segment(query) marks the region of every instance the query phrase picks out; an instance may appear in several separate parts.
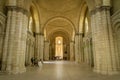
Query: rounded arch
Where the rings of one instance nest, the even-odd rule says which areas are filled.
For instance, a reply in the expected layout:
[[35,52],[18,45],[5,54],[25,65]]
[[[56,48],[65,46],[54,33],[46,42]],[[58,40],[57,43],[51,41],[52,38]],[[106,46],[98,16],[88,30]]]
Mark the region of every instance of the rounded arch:
[[[75,27],[72,21],[65,17],[57,16],[58,17],[53,17],[48,20],[45,24],[42,30],[43,30],[43,31],[45,38],[47,37],[47,33],[46,29],[47,29],[49,24],[56,21],[58,22],[58,20],[60,20],[68,24],[69,24],[69,29],[72,30],[72,34],[70,35],[72,35],[72,39],[74,39],[75,31]],[[55,27],[53,27],[59,29],[61,28]],[[63,31],[65,29],[63,26]],[[62,25],[66,26],[63,24],[62,24]],[[58,26],[58,25],[57,24],[57,26]],[[67,30],[67,29],[66,28],[66,30]],[[53,31],[53,30],[52,29],[52,31]]]
[[48,39],[50,35],[51,34],[57,31],[60,32],[66,33],[69,37],[70,39],[70,35],[68,31],[61,28],[57,28],[53,29],[53,30],[48,33],[50,33],[47,38]]
[[[52,56],[51,57],[55,56],[56,52],[56,38],[58,37],[62,37],[63,40],[62,41],[63,51],[62,49],[63,53],[62,52],[63,56],[63,60],[66,60],[67,59],[68,61],[70,56],[69,50],[70,48],[69,49],[70,41],[68,34],[64,31],[58,31],[60,30],[52,32],[49,36],[50,38],[49,37],[50,45],[51,49],[50,47],[51,51],[50,49],[51,52],[50,52]],[[68,52],[67,56],[64,54],[67,52]],[[66,59],[65,58],[66,57]]]
[[78,31],[79,29],[78,33],[83,33],[84,22],[86,15],[86,13],[88,9],[88,7],[85,1],[84,1],[81,6],[80,10],[79,21],[79,26]]
[[111,6],[111,0],[85,0],[86,4],[87,3],[89,10],[90,11],[94,10],[96,7],[105,6]]
[[120,19],[116,19],[113,23],[113,30],[116,31],[117,31],[120,26]]
[[57,16],[53,17],[47,20],[46,23],[45,23],[43,28],[42,31],[44,31],[47,26],[47,24],[55,20],[60,19],[64,20],[70,24],[72,26],[73,30],[75,30],[76,32],[75,26],[73,22],[67,18],[62,16]]
[[85,0],[86,3],[89,9],[89,11],[93,10],[96,6],[95,7],[96,3],[95,5],[95,0]]
[[113,16],[112,14],[111,20],[112,18],[112,28],[114,33],[117,31],[120,26],[120,19],[119,15],[117,15],[120,11],[116,12]]
[[47,39],[50,39],[55,35],[59,36],[57,35],[65,36],[67,36],[63,38],[67,38],[68,41],[70,38],[70,36],[68,32],[63,30],[58,29],[60,30],[56,30],[52,32],[50,33],[52,34],[49,34]]
[[30,9],[30,12],[32,16],[34,23],[34,29],[35,27],[34,31],[35,33],[39,33],[41,29],[40,28],[40,15],[39,8],[38,8],[36,3],[33,1],[32,2],[29,9]]

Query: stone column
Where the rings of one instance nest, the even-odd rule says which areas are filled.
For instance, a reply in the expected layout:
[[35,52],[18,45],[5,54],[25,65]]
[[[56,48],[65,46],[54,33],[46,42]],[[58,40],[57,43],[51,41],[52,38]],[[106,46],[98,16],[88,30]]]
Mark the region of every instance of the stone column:
[[84,57],[83,52],[83,39],[82,34],[78,33],[75,35],[75,58],[76,62],[80,63],[81,61],[82,63],[84,58],[82,57]]
[[74,61],[75,60],[75,56],[74,47],[74,41],[71,41],[70,44],[70,61]]
[[44,48],[44,35],[42,33],[40,36],[40,59],[43,60],[43,56]]
[[11,22],[12,11],[10,10],[8,10],[7,17],[8,17],[7,20],[6,30],[4,42],[3,51],[2,64],[2,69],[3,71],[6,70],[7,58],[8,47],[9,33]]
[[44,49],[44,60],[47,60],[45,61],[49,60],[49,41],[45,41],[44,46],[45,46]]
[[31,59],[32,55],[31,57],[32,53],[32,47],[31,40],[29,40],[28,51],[28,57],[27,62],[30,66],[31,62]]
[[53,46],[49,45],[49,60],[52,60],[52,47]]
[[[22,72],[20,71],[24,72],[21,69],[21,65],[24,65],[24,70],[25,70],[25,63],[24,59],[25,55],[23,55],[23,52],[20,52],[24,50],[20,50],[27,44],[24,44],[23,46],[22,41],[21,39],[23,35],[22,34],[23,28],[21,27],[26,27],[26,28],[28,27],[21,25],[24,23],[22,22],[24,17],[23,18],[24,14],[25,11],[27,11],[22,8],[15,6],[10,7],[9,5],[8,10],[8,17],[7,22],[6,35],[5,40],[3,54],[4,52],[2,63],[3,61],[2,68],[2,69],[7,71],[8,73],[12,73],[14,74]],[[26,30],[25,31],[26,33]],[[25,39],[26,41],[26,38]]]
[[21,39],[20,47],[20,51],[21,51],[20,55],[20,59],[19,59],[21,64],[19,64],[20,68],[20,73],[25,72],[26,71],[25,64],[25,60],[26,48],[27,44],[26,46],[27,37],[27,33],[28,21],[28,13],[25,9],[24,13],[25,12],[23,15],[22,20],[22,25],[21,29],[22,27],[21,31],[22,29],[21,34],[20,41]]
[[27,57],[28,55],[27,60],[28,65],[30,65],[30,61],[31,63],[30,59],[31,55],[30,57],[31,52],[30,51],[31,47],[31,43],[29,39],[28,50]]
[[78,49],[79,51],[78,39],[78,35],[75,35],[75,61],[78,62],[79,62],[79,54],[77,53],[79,53]]
[[16,58],[14,57],[16,56],[11,56],[13,55],[15,50],[14,51],[14,47],[15,43],[14,44],[15,40],[14,39],[15,35],[13,34],[15,34],[16,20],[16,16],[17,12],[12,8],[11,9],[11,17],[10,22],[11,20],[10,25],[7,26],[10,26],[9,31],[8,35],[9,33],[8,37],[9,36],[8,42],[7,46],[8,44],[8,48],[7,51],[8,49],[7,56],[7,60],[6,71],[10,73],[12,72],[12,63],[13,57]]
[[25,60],[25,64],[28,65],[28,58],[29,48],[28,44],[29,46],[29,40],[27,40],[26,47]]
[[[3,43],[3,41],[5,32],[5,28],[6,22],[5,24],[6,18],[6,17],[4,13],[0,12],[0,62],[2,58]],[[1,68],[1,63],[0,66]]]
[[35,47],[37,47],[34,49],[38,50],[36,52],[36,57],[39,61],[40,59],[43,60],[43,53],[44,43],[44,39],[43,34],[39,33],[36,33],[35,40],[35,45],[36,43]]
[[94,63],[94,71],[99,73],[106,74],[113,74],[117,73],[117,69],[118,69],[116,62],[116,58],[114,57],[116,57],[114,48],[113,37],[111,25],[110,18],[110,7],[103,6],[101,7],[100,7],[96,9],[93,11],[92,12],[91,19],[92,33],[93,45],[94,61],[95,65]]
[[[3,40],[4,36],[3,31],[5,30],[1,29],[0,32],[1,30],[0,35],[0,70],[1,68],[1,64],[2,58],[3,52],[2,54],[3,50],[3,42],[4,38]],[[0,27],[2,28],[1,24]]]
[[92,49],[92,44],[91,40],[93,39],[89,38],[89,42],[88,45],[89,51],[88,49],[89,53],[89,64],[92,68],[94,64],[93,61],[93,57],[94,59]]
[[15,27],[14,31],[15,29],[14,35],[15,33],[14,38],[13,42],[14,40],[13,44],[13,48],[12,51],[13,49],[12,57],[13,55],[12,62],[12,73],[17,74],[15,73],[19,73],[19,64],[21,64],[19,60],[20,58],[21,50],[20,52],[21,45],[20,47],[21,43],[21,39],[22,25],[22,21],[23,13],[21,12],[17,12],[16,10],[16,22]]

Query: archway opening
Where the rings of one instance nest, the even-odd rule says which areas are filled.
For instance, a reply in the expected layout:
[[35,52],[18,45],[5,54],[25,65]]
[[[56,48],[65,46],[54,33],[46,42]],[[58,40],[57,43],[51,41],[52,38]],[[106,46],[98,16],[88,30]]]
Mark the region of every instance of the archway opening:
[[56,59],[62,60],[63,58],[63,37],[59,36],[55,38],[55,55]]
[[[74,40],[75,30],[74,26],[70,20],[66,18],[60,17],[56,17],[51,19],[46,23],[46,24],[44,28],[44,31],[45,43],[49,42],[49,46],[46,45],[48,44],[45,44],[44,53],[44,60],[66,60],[70,60],[70,41],[73,40]],[[49,47],[49,51],[46,51],[46,49],[48,49]],[[48,58],[47,56],[49,56],[49,59]]]

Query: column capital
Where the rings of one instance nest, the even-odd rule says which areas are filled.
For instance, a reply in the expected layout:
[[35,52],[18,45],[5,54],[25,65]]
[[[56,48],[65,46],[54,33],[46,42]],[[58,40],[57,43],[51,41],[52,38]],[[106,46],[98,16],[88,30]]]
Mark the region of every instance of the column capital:
[[29,11],[21,7],[15,6],[6,6],[8,10],[19,12],[20,12],[26,15],[27,16],[31,15],[30,14]]
[[48,42],[50,41],[46,40],[43,42],[50,43]]
[[90,11],[91,15],[96,14],[98,12],[100,12],[104,10],[110,10],[111,6],[99,6],[101,7],[96,7],[96,8]]
[[75,41],[71,40],[70,43],[75,43]]
[[80,33],[78,32],[74,35],[83,35],[83,33]]
[[41,33],[35,33],[35,35],[42,35],[43,36],[45,34]]
[[4,24],[6,19],[6,15],[4,13],[0,12],[0,20],[2,23],[3,24]]

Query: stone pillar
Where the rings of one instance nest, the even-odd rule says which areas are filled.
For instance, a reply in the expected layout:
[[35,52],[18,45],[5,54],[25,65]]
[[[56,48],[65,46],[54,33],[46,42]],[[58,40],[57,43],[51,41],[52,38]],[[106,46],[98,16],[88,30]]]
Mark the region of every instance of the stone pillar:
[[0,70],[2,65],[1,66],[2,61],[1,63],[2,60],[2,58],[3,52],[2,54],[3,50],[3,46],[4,34],[3,35],[4,31],[3,33],[4,30],[1,28],[4,27],[0,25],[1,29],[0,27],[1,31],[0,29],[1,33],[0,31]]
[[42,33],[40,36],[40,59],[43,60],[43,56],[44,48],[44,35]]
[[70,44],[70,61],[74,61],[75,60],[75,56],[74,47],[74,41],[71,41]]
[[44,46],[45,46],[44,49],[44,60],[47,60],[45,61],[49,60],[49,41],[45,41]]
[[3,45],[5,38],[4,40],[5,35],[5,31],[4,33],[5,29],[5,26],[6,22],[5,24],[6,18],[6,17],[1,11],[0,14],[0,70],[2,66],[2,61],[4,53],[3,55],[3,49],[4,45],[3,47],[4,43]]
[[3,48],[3,52],[2,63],[2,70],[4,71],[6,69],[7,59],[8,46],[9,34],[10,27],[11,21],[12,11],[10,10],[8,10],[7,16],[7,20],[6,31],[5,29],[6,33],[5,31],[5,36]]
[[[15,50],[14,51],[14,47],[15,43],[14,44],[15,40],[14,41],[15,34],[14,36],[15,32],[16,22],[16,17],[17,13],[12,7],[11,12],[11,17],[10,22],[11,20],[10,25],[7,26],[11,27],[9,29],[9,34],[8,32],[9,36],[8,34],[9,37],[8,42],[7,46],[8,44],[8,48],[7,51],[8,49],[7,56],[7,60],[6,71],[10,73],[12,72],[12,62],[13,58],[17,58],[15,56],[11,56],[13,55]],[[14,61],[15,61],[15,60],[14,59]]]
[[75,61],[78,62],[79,62],[79,54],[77,53],[79,53],[78,49],[79,51],[78,39],[78,35],[75,35]]
[[35,58],[40,59],[40,48],[39,50],[40,46],[40,37],[38,33],[36,33],[35,38],[35,47],[36,53],[35,54]]
[[21,31],[22,29],[21,34],[22,32],[21,36],[20,41],[21,39],[20,48],[21,46],[20,51],[21,51],[20,55],[20,59],[19,59],[21,64],[19,64],[20,68],[20,73],[25,72],[26,71],[25,64],[25,60],[26,48],[27,44],[26,46],[27,34],[28,20],[27,12],[28,13],[26,10],[24,14],[23,15],[22,21],[22,25],[21,29],[22,27]]
[[27,40],[26,47],[25,60],[25,64],[27,67],[28,63],[28,59],[29,47],[29,40]]
[[36,33],[35,40],[36,45],[35,48],[37,51],[36,52],[36,56],[35,56],[39,61],[40,59],[43,60],[43,53],[44,43],[44,39],[43,34],[40,33]]
[[92,68],[94,66],[93,59],[94,57],[93,56],[92,45],[92,41],[91,43],[92,39],[90,37],[89,40],[88,46],[89,50],[88,49],[89,53],[89,64]]
[[80,63],[81,61],[82,63],[84,58],[82,57],[84,57],[83,52],[83,39],[82,34],[78,33],[75,35],[75,58],[76,62]]
[[49,45],[49,60],[52,60],[52,47],[53,46]]
[[29,66],[31,62],[31,60],[30,62],[31,58],[31,41],[29,39],[28,50],[28,57],[27,62]]
[[110,20],[110,7],[109,7],[104,6],[100,7],[96,9],[93,11],[92,12],[91,18],[92,34],[93,45],[94,61],[94,71],[99,73],[106,74],[113,74],[117,73],[117,69],[118,69],[116,62],[116,58],[115,51],[114,47],[113,38],[112,30]]
[[[23,23],[24,13],[25,12],[27,11],[22,8],[14,6],[10,7],[9,5],[8,10],[8,16],[6,30],[5,40],[3,52],[4,56],[3,54],[2,66],[2,70],[6,70],[8,73],[12,73],[14,74],[22,72],[21,71],[23,72],[21,69],[21,66],[19,65],[23,65],[24,67],[24,71],[25,71],[25,65],[24,65],[25,63],[24,59],[25,55],[24,56],[22,52],[21,52],[22,50],[21,49],[27,44],[23,45],[21,39],[23,35],[22,34],[23,28],[21,27],[26,27],[27,29],[27,26],[22,26]],[[25,30],[24,30],[25,32],[27,31]],[[25,40],[26,42],[26,37]],[[25,52],[23,53],[25,54]]]

